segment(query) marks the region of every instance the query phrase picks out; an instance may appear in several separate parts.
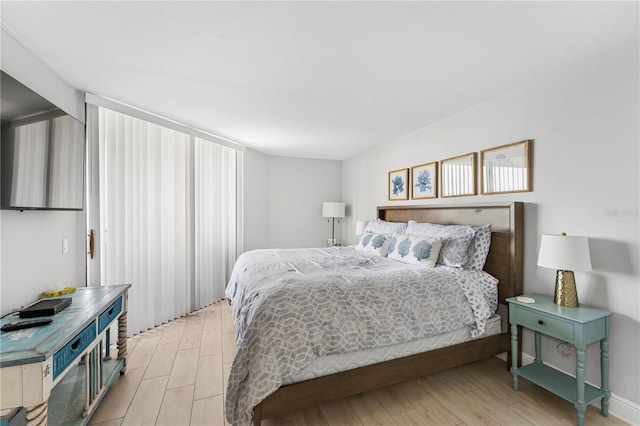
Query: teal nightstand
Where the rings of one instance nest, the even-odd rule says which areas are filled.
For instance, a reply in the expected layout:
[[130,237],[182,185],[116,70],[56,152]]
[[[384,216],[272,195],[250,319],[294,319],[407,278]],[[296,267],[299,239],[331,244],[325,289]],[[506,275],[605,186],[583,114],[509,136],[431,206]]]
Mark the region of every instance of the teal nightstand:
[[[606,310],[583,306],[573,308],[560,306],[553,303],[553,298],[548,296],[532,294],[526,296],[535,299],[535,303],[526,303],[518,301],[516,297],[508,298],[509,306],[509,321],[511,325],[511,347],[513,364],[511,370],[513,377],[513,388],[518,391],[518,377],[521,376],[571,402],[575,405],[577,412],[577,425],[582,426],[587,405],[601,399],[601,414],[608,416],[609,398],[609,317],[613,314]],[[541,338],[542,334],[573,344],[576,349],[576,379],[542,363],[541,354]],[[600,341],[601,355],[601,389],[585,384],[585,352],[587,345]],[[535,331],[535,361],[531,364],[518,368],[518,325]]]

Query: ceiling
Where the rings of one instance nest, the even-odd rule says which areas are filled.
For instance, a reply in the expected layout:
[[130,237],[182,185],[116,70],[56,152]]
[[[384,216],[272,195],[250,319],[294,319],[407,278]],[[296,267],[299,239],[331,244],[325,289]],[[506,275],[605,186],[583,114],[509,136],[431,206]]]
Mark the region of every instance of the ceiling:
[[588,60],[622,44],[638,41],[638,2],[399,2],[311,2],[109,1],[103,2],[1,1],[1,25],[48,64],[62,78],[77,89],[108,97],[232,140],[269,155],[343,160],[384,142],[580,62]]

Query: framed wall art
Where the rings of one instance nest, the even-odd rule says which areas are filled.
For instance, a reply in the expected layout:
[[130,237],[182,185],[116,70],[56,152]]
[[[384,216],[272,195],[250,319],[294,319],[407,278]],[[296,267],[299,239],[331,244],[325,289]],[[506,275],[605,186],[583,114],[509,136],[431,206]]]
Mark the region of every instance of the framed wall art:
[[440,161],[441,177],[440,181],[441,185],[441,197],[452,197],[474,195],[477,193],[476,184],[476,152],[467,154],[443,160]]
[[438,163],[436,162],[433,162],[416,166],[411,168],[411,187],[412,199],[421,199],[436,198],[438,191],[437,167]]
[[487,194],[521,192],[526,192],[531,191],[531,168],[530,164],[531,150],[531,139],[496,147],[481,151],[481,194]]
[[408,180],[409,168],[405,168],[388,172],[388,199],[392,201],[395,200],[408,200],[408,195],[409,191],[408,184]]

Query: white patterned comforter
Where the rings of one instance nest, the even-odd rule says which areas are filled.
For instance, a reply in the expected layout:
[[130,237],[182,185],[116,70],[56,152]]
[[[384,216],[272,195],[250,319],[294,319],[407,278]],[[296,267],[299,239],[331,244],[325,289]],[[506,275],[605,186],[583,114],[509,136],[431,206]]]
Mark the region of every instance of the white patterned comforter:
[[497,310],[497,280],[485,272],[469,271],[446,267],[427,268],[363,253],[350,247],[342,248],[259,250],[244,253],[237,260],[225,294],[232,304],[238,350],[232,365],[225,401],[227,420],[234,425],[251,423],[253,406],[280,387],[283,378],[297,372],[318,357],[335,353],[343,353],[411,341],[428,336],[446,333],[470,325],[472,337],[479,337],[484,331],[486,320]]

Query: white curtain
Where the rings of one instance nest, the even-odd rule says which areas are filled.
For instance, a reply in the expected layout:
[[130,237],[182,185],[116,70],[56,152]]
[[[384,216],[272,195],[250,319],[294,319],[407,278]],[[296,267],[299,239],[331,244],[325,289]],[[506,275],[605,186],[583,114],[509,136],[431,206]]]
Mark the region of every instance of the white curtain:
[[104,108],[99,108],[98,122],[99,132],[101,260],[101,284],[130,283],[128,325],[131,335],[186,314],[223,298],[227,279],[236,257],[236,153],[233,149],[171,129]]
[[134,333],[145,330],[188,313],[190,308],[189,230],[187,226],[189,139],[188,135],[102,108],[99,111],[100,179],[102,240],[102,284],[132,283],[129,295],[129,330]]
[[223,299],[225,286],[236,257],[236,151],[200,138],[195,138],[194,172],[195,200],[195,249],[196,307],[199,308],[207,305],[214,301]]

